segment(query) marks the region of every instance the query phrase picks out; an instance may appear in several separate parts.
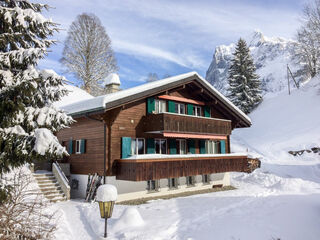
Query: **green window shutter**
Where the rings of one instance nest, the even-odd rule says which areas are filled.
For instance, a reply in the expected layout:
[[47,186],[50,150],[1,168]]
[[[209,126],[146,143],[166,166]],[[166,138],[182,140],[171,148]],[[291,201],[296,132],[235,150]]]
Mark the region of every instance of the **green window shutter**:
[[152,97],[148,98],[147,99],[147,113],[150,114],[154,111],[155,111],[155,99]]
[[169,146],[170,154],[177,154],[176,145],[176,140],[174,139],[169,139]]
[[210,107],[208,106],[204,106],[204,116],[207,117],[211,117],[210,112]]
[[85,149],[86,141],[85,139],[81,139],[80,151],[82,155],[83,153],[84,155],[86,148]]
[[200,154],[205,154],[206,153],[205,144],[205,140],[199,140],[199,142]]
[[193,139],[189,139],[188,141],[188,145],[189,151],[190,153],[195,154],[195,140]]
[[175,111],[175,102],[171,101],[168,101],[168,112],[174,113]]
[[221,154],[225,154],[226,152],[225,140],[220,140],[220,146]]
[[127,158],[131,155],[131,138],[129,137],[122,137],[122,150],[121,148],[122,155],[122,159]]
[[69,154],[73,154],[73,141],[71,138],[69,141],[68,148],[68,152]]
[[148,139],[147,140],[147,154],[154,154],[155,152],[155,144],[154,139],[150,138]]
[[187,114],[189,115],[193,115],[193,105],[191,104],[187,104]]

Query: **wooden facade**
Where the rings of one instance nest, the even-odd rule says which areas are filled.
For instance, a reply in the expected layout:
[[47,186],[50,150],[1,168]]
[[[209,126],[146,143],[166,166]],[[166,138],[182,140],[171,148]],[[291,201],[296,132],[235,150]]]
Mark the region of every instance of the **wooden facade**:
[[185,176],[191,176],[235,171],[238,172],[245,172],[248,168],[247,156],[224,156],[222,157],[195,157],[181,158],[159,159],[155,159],[123,160],[116,160],[115,169],[116,167],[116,179],[132,181],[144,181],[152,179],[175,178]]
[[211,118],[207,118],[191,117],[187,115],[183,115],[166,113],[160,113],[158,114],[150,114],[144,117],[144,121],[145,123],[144,128],[145,132],[159,131],[166,132],[194,133],[203,134],[231,135],[231,121],[219,119]]
[[[247,167],[246,157],[241,156],[208,158],[193,157],[184,159],[172,157],[173,158],[141,160],[122,159],[121,153],[122,149],[121,141],[122,137],[151,139],[164,138],[163,132],[175,133],[212,134],[225,137],[225,152],[230,154],[230,135],[232,130],[242,122],[233,116],[229,110],[215,98],[211,98],[210,94],[192,81],[188,81],[188,83],[184,84],[130,101],[117,106],[97,112],[72,116],[77,121],[72,126],[57,133],[58,138],[69,151],[72,143],[72,150],[69,157],[64,160],[70,163],[70,170],[72,174],[83,174],[96,173],[103,175],[106,170],[108,176],[116,176],[117,179],[135,181],[204,174],[231,171],[244,171]],[[166,96],[173,96],[177,99],[190,99],[189,103],[201,103],[201,107],[207,107],[210,113],[209,117],[200,116],[200,117],[167,113],[148,113],[148,98],[157,99],[160,95],[162,99],[175,99]],[[76,143],[78,139],[85,139],[85,152],[81,154],[75,153]],[[200,140],[195,138],[195,153],[200,154]],[[104,167],[104,159],[106,159],[106,169]]]

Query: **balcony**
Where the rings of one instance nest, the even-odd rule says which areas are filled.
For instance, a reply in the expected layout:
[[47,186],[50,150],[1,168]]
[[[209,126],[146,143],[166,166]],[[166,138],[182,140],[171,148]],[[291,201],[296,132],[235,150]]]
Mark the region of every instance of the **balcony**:
[[195,155],[178,155],[174,156],[166,155],[157,155],[152,154],[150,155],[140,155],[142,158],[130,159],[120,159],[115,161],[115,166],[116,179],[120,180],[137,181],[141,181],[188,176],[201,175],[206,174],[228,172],[248,172],[248,158],[246,155],[236,154],[215,154],[211,155],[207,154],[203,154],[203,156]]
[[157,114],[150,114],[145,116],[144,125],[144,132],[164,132],[187,133],[206,134],[229,135],[231,134],[231,121],[229,120],[201,117],[186,115],[182,115],[171,113],[161,113]]

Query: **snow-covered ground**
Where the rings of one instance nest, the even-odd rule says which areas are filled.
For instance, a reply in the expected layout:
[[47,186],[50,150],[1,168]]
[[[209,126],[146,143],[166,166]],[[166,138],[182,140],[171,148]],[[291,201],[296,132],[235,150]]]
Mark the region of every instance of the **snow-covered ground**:
[[[197,195],[166,200],[158,200],[134,207],[130,206],[115,205],[113,216],[108,222],[108,229],[109,239],[196,239],[265,240],[282,239],[299,240],[303,239],[318,240],[320,235],[320,155],[313,153],[306,153],[298,157],[294,157],[288,154],[288,150],[300,150],[313,147],[320,147],[320,78],[315,78],[299,90],[294,90],[290,97],[286,92],[266,99],[250,116],[254,125],[248,129],[241,129],[234,131],[232,138],[232,151],[248,151],[254,155],[260,155],[262,159],[262,168],[250,174],[242,173],[233,173],[231,183],[237,190]],[[103,235],[104,222],[100,217],[97,203],[88,203],[73,200],[52,205],[52,207],[61,213],[61,218],[56,235],[57,239],[97,239]]]

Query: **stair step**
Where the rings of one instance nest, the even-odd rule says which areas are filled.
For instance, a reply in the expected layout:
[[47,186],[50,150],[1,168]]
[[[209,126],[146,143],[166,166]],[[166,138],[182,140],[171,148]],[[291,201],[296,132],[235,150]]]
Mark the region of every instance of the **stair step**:
[[56,187],[57,187],[61,186],[58,184],[60,183],[55,182],[57,183],[46,183],[38,184],[40,188]]
[[46,187],[40,188],[42,192],[58,191],[61,191],[62,190],[60,186],[57,186],[53,187]]
[[32,175],[36,178],[45,177],[50,177],[55,176],[51,173],[49,174],[34,174]]
[[58,181],[55,179],[51,179],[53,180],[41,180],[39,181],[40,180],[36,181],[41,184],[42,183],[55,183]]
[[54,199],[50,199],[50,201],[54,203],[68,200],[65,198],[56,198]]
[[38,181],[47,180],[55,180],[56,179],[55,176],[51,176],[47,177],[36,177],[37,182]]
[[33,174],[34,178],[35,178],[42,193],[48,201],[53,202],[65,201],[67,200],[65,195],[62,190],[60,185],[53,174],[49,172],[50,173],[37,173]]
[[47,195],[58,194],[63,194],[63,191],[58,191],[56,190],[54,191],[42,192],[43,194],[47,196]]

